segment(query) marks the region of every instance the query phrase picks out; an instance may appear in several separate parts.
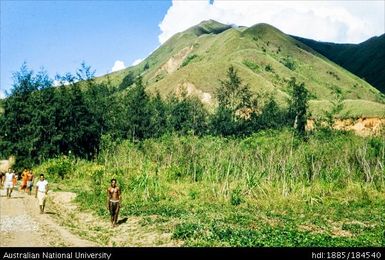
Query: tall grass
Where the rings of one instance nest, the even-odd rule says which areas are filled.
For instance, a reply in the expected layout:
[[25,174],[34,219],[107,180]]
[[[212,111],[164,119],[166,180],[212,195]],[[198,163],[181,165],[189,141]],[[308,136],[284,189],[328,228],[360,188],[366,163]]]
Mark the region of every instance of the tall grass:
[[[207,136],[203,137],[170,135],[137,143],[126,141],[119,144],[108,145],[95,162],[72,161],[73,169],[62,183],[78,193],[77,200],[83,208],[92,209],[102,215],[106,215],[105,192],[111,178],[116,178],[123,191],[123,203],[122,214],[135,215],[157,215],[172,219],[179,223],[171,230],[176,238],[185,240],[188,245],[198,246],[205,245],[217,246],[282,245],[385,245],[383,234],[385,214],[385,142],[384,137],[363,138],[342,132],[315,133],[306,142],[296,138],[290,130],[260,132],[244,139],[232,139]],[[266,235],[278,233],[281,229],[282,235],[273,239]],[[40,166],[41,172],[50,163]],[[293,236],[287,242],[284,236]]]

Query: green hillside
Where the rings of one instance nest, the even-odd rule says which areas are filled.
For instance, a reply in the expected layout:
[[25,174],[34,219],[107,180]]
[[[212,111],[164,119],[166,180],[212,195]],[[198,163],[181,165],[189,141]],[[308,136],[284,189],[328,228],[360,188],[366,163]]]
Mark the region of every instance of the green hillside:
[[339,44],[324,42],[320,42],[308,39],[297,37],[293,37],[309,46],[329,59],[364,79],[385,94],[385,34],[378,37],[374,37],[360,44]]
[[210,20],[201,23],[183,32],[176,34],[150,55],[142,62],[136,66],[98,78],[98,82],[108,80],[111,85],[121,85],[122,89],[126,87],[123,82],[132,82],[126,78],[141,74],[150,92],[159,91],[161,95],[165,96],[185,90],[190,94],[198,96],[202,101],[210,107],[215,106],[215,89],[220,86],[219,79],[224,79],[227,68],[232,65],[237,69],[241,78],[250,85],[252,91],[261,95],[272,95],[283,105],[289,95],[287,83],[291,77],[296,77],[300,81],[304,82],[312,94],[312,103],[317,104],[326,103],[335,98],[335,92],[341,93],[343,98],[349,101],[350,107],[361,107],[362,101],[370,101],[371,106],[370,111],[385,111],[385,96],[366,82],[316,52],[311,48],[290,36],[267,24],[258,24],[251,27],[233,27]]

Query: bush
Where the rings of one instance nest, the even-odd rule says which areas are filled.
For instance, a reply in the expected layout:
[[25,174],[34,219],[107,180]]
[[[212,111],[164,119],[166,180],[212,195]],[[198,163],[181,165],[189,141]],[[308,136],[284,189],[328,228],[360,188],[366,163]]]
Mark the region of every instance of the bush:
[[273,72],[273,69],[271,65],[269,64],[265,66],[265,71],[269,72]]
[[181,66],[182,67],[186,66],[187,65],[193,60],[199,56],[195,54],[191,54],[187,56],[187,57],[183,62]]
[[255,72],[258,72],[259,70],[259,66],[255,63],[252,61],[248,60],[244,60],[243,63],[245,65],[250,69]]
[[288,57],[283,58],[281,62],[282,64],[291,70],[293,70],[294,71],[296,67],[296,64],[294,60],[291,56],[286,56]]
[[66,157],[62,157],[59,159],[54,161],[54,163],[47,168],[47,173],[52,176],[57,176],[61,178],[62,179],[64,179],[67,174],[71,172],[71,168],[72,169],[70,160]]

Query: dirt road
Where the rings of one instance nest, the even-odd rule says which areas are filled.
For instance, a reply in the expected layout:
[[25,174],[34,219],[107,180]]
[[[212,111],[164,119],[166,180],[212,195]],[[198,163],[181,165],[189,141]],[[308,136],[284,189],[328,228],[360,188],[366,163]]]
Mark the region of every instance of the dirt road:
[[[99,216],[92,214],[92,211],[86,212],[79,210],[78,205],[74,204],[75,193],[69,192],[49,192],[47,201],[45,214],[40,214],[37,199],[33,196],[28,195],[23,192],[13,191],[11,199],[5,198],[5,191],[1,188],[0,193],[0,247],[50,247],[48,246],[67,247],[134,246],[180,246],[182,242],[171,239],[171,234],[165,224],[164,224],[155,216],[144,218],[132,216],[125,217],[121,215],[118,223],[118,227],[112,229],[108,218],[103,218]],[[160,222],[160,224],[149,224],[149,222]]]
[[63,227],[57,224],[53,218],[58,212],[53,211],[49,203],[47,203],[46,214],[40,214],[37,199],[33,196],[28,195],[23,192],[14,191],[11,198],[5,198],[5,192],[2,188],[0,192],[0,246],[19,247],[35,247],[58,246],[89,247],[96,246],[96,244],[78,237],[67,230]]

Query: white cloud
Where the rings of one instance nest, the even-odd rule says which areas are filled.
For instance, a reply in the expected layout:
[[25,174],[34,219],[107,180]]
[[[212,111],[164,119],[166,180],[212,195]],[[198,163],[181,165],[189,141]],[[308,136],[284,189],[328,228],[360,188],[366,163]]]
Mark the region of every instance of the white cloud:
[[5,92],[6,91],[0,90],[0,99],[4,99],[6,97]]
[[53,82],[53,86],[56,87],[60,86],[61,85],[61,81],[59,80],[54,80]]
[[[53,80],[53,86],[56,87],[62,86],[65,85],[70,85],[70,82],[65,80]],[[79,80],[76,80],[73,82],[77,82]]]
[[141,58],[137,59],[132,63],[132,66],[136,66],[137,65],[143,61],[143,59],[139,59]]
[[213,19],[226,24],[234,24],[246,26],[251,26],[258,23],[268,23],[276,27],[286,33],[318,40],[338,42],[350,42],[355,43],[363,41],[375,35],[383,34],[385,32],[384,9],[385,1],[238,1],[216,0],[211,4],[207,1],[183,1],[173,0],[172,4],[159,26],[161,30],[159,37],[160,43],[163,43],[173,35],[178,32],[183,31],[196,24],[204,20]]
[[124,62],[119,60],[116,60],[111,70],[111,72],[113,72],[124,69],[126,68]]

